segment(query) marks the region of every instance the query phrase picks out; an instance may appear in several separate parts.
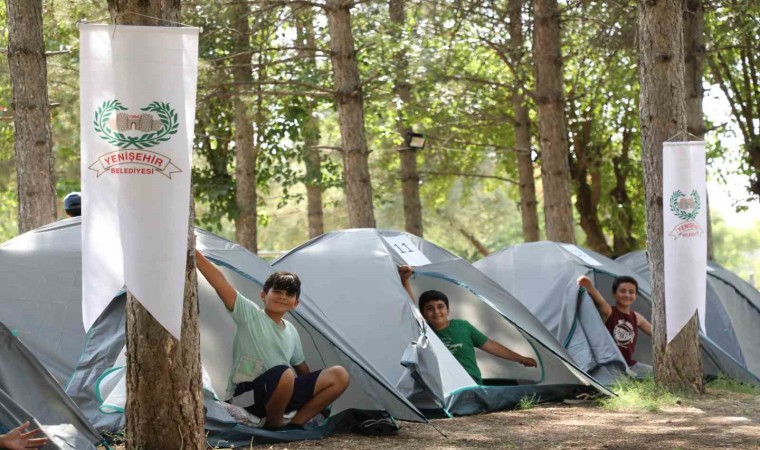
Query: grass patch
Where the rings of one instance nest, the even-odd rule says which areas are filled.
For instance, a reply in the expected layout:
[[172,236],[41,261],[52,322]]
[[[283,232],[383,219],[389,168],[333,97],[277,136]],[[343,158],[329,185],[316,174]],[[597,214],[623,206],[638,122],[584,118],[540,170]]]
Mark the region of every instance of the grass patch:
[[640,410],[652,412],[658,412],[663,407],[677,404],[680,398],[661,385],[656,383],[653,378],[648,378],[643,380],[627,379],[622,380],[618,380],[611,390],[617,394],[617,397],[603,398],[598,401],[600,405],[606,409],[613,410]]
[[740,382],[723,374],[721,374],[707,383],[706,387],[710,389],[723,390],[741,394],[760,395],[760,388],[752,385]]
[[534,408],[538,403],[538,398],[535,393],[530,396],[523,396],[517,404],[516,409],[521,410],[528,410]]

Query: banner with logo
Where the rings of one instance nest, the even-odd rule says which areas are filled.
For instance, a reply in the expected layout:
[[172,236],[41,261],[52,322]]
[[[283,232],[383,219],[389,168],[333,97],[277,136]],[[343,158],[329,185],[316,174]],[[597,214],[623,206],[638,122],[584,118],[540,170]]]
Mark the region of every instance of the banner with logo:
[[663,147],[663,188],[664,262],[665,305],[667,332],[667,342],[672,341],[697,311],[700,324],[704,332],[706,295],[707,242],[706,166],[705,141],[696,142],[664,142]]
[[191,154],[193,141],[198,59],[198,28],[92,25],[80,25],[80,89],[83,273],[83,322],[87,330],[119,291],[126,287],[165,328],[179,340],[180,335],[187,249],[190,191]]

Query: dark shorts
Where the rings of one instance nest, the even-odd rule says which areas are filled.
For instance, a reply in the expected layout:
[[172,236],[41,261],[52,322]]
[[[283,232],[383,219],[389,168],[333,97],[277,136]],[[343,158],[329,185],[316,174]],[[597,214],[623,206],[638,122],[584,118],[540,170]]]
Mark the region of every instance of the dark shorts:
[[[288,366],[282,365],[273,367],[262,374],[251,382],[245,382],[237,384],[233,397],[237,397],[248,391],[253,391],[254,404],[244,408],[256,416],[261,418],[266,417],[266,405],[269,401],[285,370],[293,370]],[[301,376],[295,378],[293,394],[286,408],[286,412],[297,410],[309,401],[313,396],[316,382],[321,372],[321,370]]]

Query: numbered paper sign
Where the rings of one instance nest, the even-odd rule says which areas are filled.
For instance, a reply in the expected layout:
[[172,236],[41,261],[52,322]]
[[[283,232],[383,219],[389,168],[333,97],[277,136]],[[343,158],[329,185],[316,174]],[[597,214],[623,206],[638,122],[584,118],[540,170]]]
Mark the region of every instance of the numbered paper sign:
[[419,266],[431,264],[431,262],[410,240],[405,234],[393,237],[384,237],[385,240],[402,259],[410,266]]
[[574,245],[570,244],[560,244],[563,248],[571,253],[580,259],[584,262],[592,266],[601,266],[602,264],[594,258],[584,252]]

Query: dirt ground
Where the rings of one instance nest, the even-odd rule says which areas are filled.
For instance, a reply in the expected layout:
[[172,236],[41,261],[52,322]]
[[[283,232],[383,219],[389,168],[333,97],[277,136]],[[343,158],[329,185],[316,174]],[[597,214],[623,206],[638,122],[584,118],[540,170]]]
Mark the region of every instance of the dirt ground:
[[663,408],[660,412],[624,411],[610,411],[594,404],[578,405],[546,404],[527,410],[502,412],[450,419],[435,420],[431,424],[401,423],[402,429],[396,436],[380,438],[341,434],[322,440],[273,445],[260,445],[253,448],[286,449],[452,449],[597,449],[612,450],[656,448],[661,449],[708,449],[727,448],[760,449],[760,397],[722,391],[711,391],[699,398],[689,398],[682,400],[680,405]]

